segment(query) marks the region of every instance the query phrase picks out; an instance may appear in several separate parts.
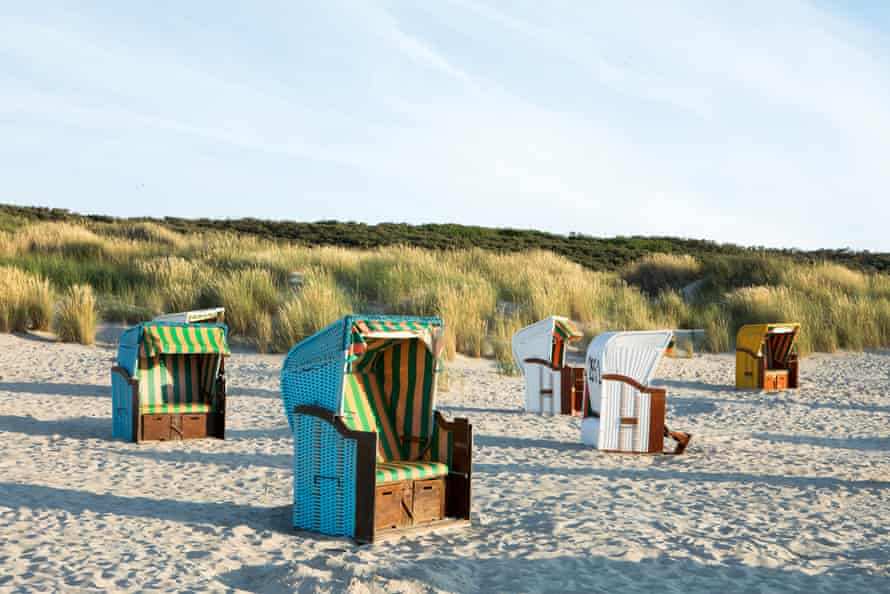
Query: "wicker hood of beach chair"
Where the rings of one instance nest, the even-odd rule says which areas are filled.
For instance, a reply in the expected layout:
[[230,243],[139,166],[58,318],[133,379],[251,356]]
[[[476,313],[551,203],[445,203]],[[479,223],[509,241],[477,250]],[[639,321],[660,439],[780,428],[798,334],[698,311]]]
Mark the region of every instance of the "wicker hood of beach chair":
[[472,429],[466,418],[448,422],[435,410],[436,380],[440,368],[444,328],[440,318],[361,315],[346,317],[296,344],[287,355],[281,371],[281,394],[286,417],[294,438],[294,494],[293,523],[295,528],[354,538],[361,542],[372,542],[407,532],[467,525],[470,517]]

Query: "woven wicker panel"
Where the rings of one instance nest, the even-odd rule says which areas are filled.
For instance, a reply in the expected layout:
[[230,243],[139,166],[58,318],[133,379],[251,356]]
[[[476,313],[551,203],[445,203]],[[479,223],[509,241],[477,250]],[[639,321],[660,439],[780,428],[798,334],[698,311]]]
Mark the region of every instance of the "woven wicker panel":
[[323,420],[310,415],[295,415],[294,484],[294,498],[293,523],[296,528],[318,531],[326,534],[342,536],[354,536],[355,526],[355,476],[356,442],[339,434],[334,427]]
[[293,411],[297,405],[311,405],[318,406],[339,414],[341,400],[343,371],[344,365],[342,354],[323,362],[317,362],[315,366],[293,371],[283,371],[281,375],[281,393],[285,414],[292,432],[294,431]]
[[112,438],[132,441],[133,437],[133,425],[132,421],[133,417],[132,404],[132,386],[129,385],[123,376],[113,371],[112,375],[112,395],[113,417]]
[[342,396],[342,382],[345,363],[345,356],[342,344],[345,324],[342,320],[299,343],[291,349],[283,364],[280,378],[281,394],[285,414],[292,432],[294,428],[293,411],[297,405],[316,405],[339,414]]
[[282,370],[294,371],[334,357],[345,358],[345,348],[343,344],[345,331],[345,320],[340,320],[296,344],[289,352],[282,366]]

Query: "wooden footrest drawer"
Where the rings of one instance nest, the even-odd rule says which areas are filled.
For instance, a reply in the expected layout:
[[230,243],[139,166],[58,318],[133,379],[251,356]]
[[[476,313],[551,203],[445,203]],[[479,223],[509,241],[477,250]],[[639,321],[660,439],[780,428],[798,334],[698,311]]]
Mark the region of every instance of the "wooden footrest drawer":
[[440,520],[445,517],[445,478],[440,479],[422,480],[414,481],[413,492],[414,492],[413,503],[413,512],[415,524]]
[[208,425],[209,416],[206,414],[184,414],[181,416],[182,422],[182,439],[202,438],[209,436]]
[[408,480],[390,483],[376,487],[375,500],[375,531],[380,532],[434,522],[445,518],[445,478],[412,481]]
[[787,370],[776,370],[772,371],[766,371],[764,374],[764,390],[783,390],[788,389],[788,377],[789,375]]
[[403,481],[377,487],[375,497],[375,531],[382,531],[411,526],[411,518],[409,513],[412,509],[413,494],[410,481]]
[[167,440],[171,439],[171,415],[162,414],[158,415],[143,415],[142,419],[143,427],[143,440]]
[[142,441],[157,441],[206,438],[215,435],[221,436],[222,431],[221,422],[221,415],[217,414],[197,413],[187,413],[183,414],[142,414]]

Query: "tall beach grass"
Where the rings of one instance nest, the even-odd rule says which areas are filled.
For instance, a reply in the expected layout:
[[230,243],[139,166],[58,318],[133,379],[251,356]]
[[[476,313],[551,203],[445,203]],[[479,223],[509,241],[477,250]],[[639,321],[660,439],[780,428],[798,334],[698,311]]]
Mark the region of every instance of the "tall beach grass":
[[53,329],[60,341],[67,342],[76,342],[88,345],[94,343],[97,323],[96,298],[91,287],[84,285],[76,285],[69,288],[61,299],[55,316],[53,320]]
[[[48,328],[58,301],[60,331],[73,340],[88,341],[90,315],[132,323],[165,312],[219,305],[225,306],[232,334],[254,343],[259,350],[281,352],[344,314],[358,312],[443,316],[446,324],[446,353],[495,357],[506,371],[512,364],[510,339],[515,330],[551,314],[568,316],[581,323],[588,337],[609,330],[668,328],[704,328],[706,351],[730,351],[738,326],[751,322],[800,321],[804,326],[800,345],[805,352],[890,346],[890,276],[858,272],[833,263],[802,264],[758,253],[697,259],[686,255],[649,254],[620,273],[590,270],[551,252],[497,253],[479,249],[438,251],[398,246],[365,250],[336,247],[309,247],[226,233],[179,234],[157,223],[37,223],[0,231],[0,332]],[[701,281],[695,295],[681,295],[679,289],[692,281]],[[289,274],[302,273],[302,287],[289,287]]]
[[39,330],[48,330],[55,303],[55,293],[47,280],[39,276],[31,274],[10,266],[0,266],[0,332],[23,332],[30,329]]

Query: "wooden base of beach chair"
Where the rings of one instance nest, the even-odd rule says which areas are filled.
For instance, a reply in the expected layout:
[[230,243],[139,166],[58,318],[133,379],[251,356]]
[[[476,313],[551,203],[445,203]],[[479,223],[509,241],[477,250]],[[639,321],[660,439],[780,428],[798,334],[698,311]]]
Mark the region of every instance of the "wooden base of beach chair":
[[[372,493],[373,508],[372,525],[356,531],[356,540],[365,543],[371,543],[403,535],[469,525],[472,494],[472,427],[464,417],[448,422],[437,412],[435,416],[435,422],[453,432],[452,457],[449,476],[442,478],[398,481],[376,485]],[[359,491],[357,501],[362,501],[366,496]],[[373,456],[376,450],[369,451],[366,455]]]
[[375,534],[390,530],[413,527],[445,519],[445,504],[446,478],[424,480],[405,480],[377,486],[375,497]]
[[208,438],[224,439],[224,415],[217,413],[186,413],[182,414],[142,414],[140,422],[140,434],[136,441],[166,441]]
[[465,528],[471,526],[471,521],[467,519],[449,519],[451,518],[406,528],[382,531],[375,534],[374,542],[381,542],[405,536],[412,536],[426,533],[437,532],[443,532],[447,530]]
[[407,480],[377,485],[375,496],[375,522],[373,543],[398,537],[471,525],[469,518],[447,517],[448,484],[452,482],[452,491],[456,496],[465,485],[444,477],[439,479]]

